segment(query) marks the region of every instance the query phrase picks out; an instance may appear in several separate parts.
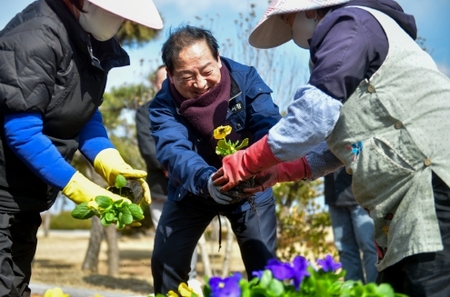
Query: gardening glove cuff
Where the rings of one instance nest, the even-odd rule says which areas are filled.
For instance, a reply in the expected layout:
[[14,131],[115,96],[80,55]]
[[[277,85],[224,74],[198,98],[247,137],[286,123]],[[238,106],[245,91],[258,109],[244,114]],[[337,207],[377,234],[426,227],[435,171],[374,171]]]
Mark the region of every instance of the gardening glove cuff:
[[277,167],[277,182],[296,181],[306,179],[310,179],[311,175],[311,169],[305,156],[296,160],[289,162],[285,162],[277,164],[276,169]]
[[112,148],[108,148],[103,150],[98,153],[94,160],[93,164],[96,172],[104,178],[110,186],[114,185],[117,175],[121,174],[128,179],[135,179],[144,178],[148,175],[145,171],[133,169],[130,165],[125,162],[117,150]]
[[231,189],[241,182],[248,179],[254,175],[259,173],[264,170],[273,166],[281,162],[273,155],[273,154],[267,142],[267,135],[258,141],[245,150],[241,150],[225,157],[222,161],[222,168],[213,177],[214,185],[218,186],[222,186],[221,191],[225,192]]
[[132,203],[127,199],[115,194],[107,190],[92,182],[79,172],[77,171],[72,177],[69,181],[67,185],[63,188],[62,193],[66,196],[71,200],[77,204],[94,200],[95,197],[100,196],[106,196],[110,197],[114,201],[118,200],[122,200],[129,201],[126,203]]
[[281,182],[296,181],[304,179],[309,179],[311,175],[311,171],[307,161],[305,157],[303,157],[294,161],[280,163],[256,175],[254,179],[254,186],[246,188],[243,191],[248,194],[254,194],[265,190],[273,186],[277,183]]
[[110,186],[114,185],[117,175],[123,175],[127,179],[134,179],[138,181],[141,185],[143,189],[143,193],[144,200],[147,204],[151,204],[151,196],[148,184],[144,179],[147,175],[145,171],[133,169],[130,165],[125,162],[117,150],[112,148],[108,148],[103,150],[98,153],[94,160],[93,164],[96,172],[104,178]]

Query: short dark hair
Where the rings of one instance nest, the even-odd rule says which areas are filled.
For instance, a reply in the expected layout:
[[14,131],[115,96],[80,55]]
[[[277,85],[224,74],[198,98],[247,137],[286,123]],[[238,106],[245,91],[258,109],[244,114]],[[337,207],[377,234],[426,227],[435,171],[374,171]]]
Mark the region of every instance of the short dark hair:
[[204,40],[207,44],[211,52],[212,56],[216,59],[218,59],[218,51],[219,47],[217,41],[210,31],[208,30],[193,26],[185,25],[186,26],[181,26],[174,30],[169,33],[169,37],[164,43],[162,47],[162,60],[165,65],[170,73],[173,73],[174,67],[174,58],[178,56],[181,50],[187,46],[193,45],[196,42]]

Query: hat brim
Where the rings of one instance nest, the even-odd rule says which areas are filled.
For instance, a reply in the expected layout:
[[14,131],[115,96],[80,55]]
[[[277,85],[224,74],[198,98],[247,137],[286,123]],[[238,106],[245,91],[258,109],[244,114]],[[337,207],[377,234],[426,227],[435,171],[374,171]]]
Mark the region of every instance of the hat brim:
[[163,23],[160,15],[157,9],[152,0],[126,0],[128,1],[120,0],[88,0],[89,2],[123,18],[140,24],[154,29],[163,29]]
[[249,39],[250,44],[255,47],[264,49],[276,47],[292,39],[292,29],[286,22],[282,20],[281,15],[291,13],[322,8],[341,4],[351,1],[349,0],[273,0],[256,26],[250,34]]
[[255,28],[251,33],[249,37],[249,43],[253,46],[257,48],[266,49],[275,47],[283,44],[287,42],[292,39],[292,29],[286,22],[281,19],[280,15],[275,15],[270,17],[264,22]]

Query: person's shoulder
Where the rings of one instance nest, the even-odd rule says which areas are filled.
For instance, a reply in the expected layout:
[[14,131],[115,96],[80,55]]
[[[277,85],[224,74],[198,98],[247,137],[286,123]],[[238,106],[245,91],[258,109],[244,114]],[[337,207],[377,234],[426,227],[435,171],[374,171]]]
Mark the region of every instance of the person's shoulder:
[[232,59],[226,57],[220,56],[222,64],[224,64],[230,72],[237,71],[250,71],[248,70],[252,67],[249,66]]
[[153,100],[148,100],[150,101],[147,101],[142,104],[137,108],[136,113],[145,113],[143,114],[148,113],[151,102]]
[[375,19],[369,12],[360,7],[354,6],[346,6],[335,10],[331,12],[324,18],[323,22],[325,26],[327,25],[346,23],[355,23],[362,24],[369,20]]
[[0,38],[2,39],[2,43],[12,47],[16,47],[17,50],[23,49],[24,51],[28,50],[32,50],[39,53],[39,49],[46,50],[45,46],[50,47],[54,46],[54,42],[59,42],[60,39],[67,34],[65,29],[61,21],[49,7],[45,5],[45,1],[36,1],[19,13],[13,18],[10,21],[0,33]]
[[42,1],[36,1],[32,3],[10,20],[10,21],[5,27],[2,31],[9,32],[14,31],[14,33],[26,32],[47,31],[50,29],[53,31],[58,31],[63,28],[63,24],[55,12],[48,6],[46,2],[41,0]]

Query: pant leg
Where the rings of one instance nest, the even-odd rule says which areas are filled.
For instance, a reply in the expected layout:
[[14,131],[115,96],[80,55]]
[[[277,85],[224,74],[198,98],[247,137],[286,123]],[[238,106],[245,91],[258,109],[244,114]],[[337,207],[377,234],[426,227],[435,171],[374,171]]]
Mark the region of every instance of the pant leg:
[[249,279],[253,278],[252,272],[255,271],[263,270],[268,261],[276,257],[275,249],[276,245],[276,231],[277,225],[274,200],[272,196],[272,198],[259,203],[256,206],[257,212],[251,209],[242,213],[236,214],[230,214],[226,216],[230,221],[234,233],[235,233],[240,250],[243,262]]
[[329,205],[329,210],[332,226],[334,237],[334,243],[339,253],[340,261],[344,270],[346,270],[345,280],[360,280],[364,283],[364,277],[359,247],[355,238],[355,234],[350,210],[344,207]]
[[198,259],[197,246],[196,246],[192,255],[190,267],[189,278],[189,280],[196,279],[197,273],[196,267]]
[[37,231],[41,223],[41,218],[39,213],[28,213],[24,214],[0,214],[0,267],[1,271],[0,280],[0,296],[21,297],[30,297],[31,291],[28,286],[31,278],[31,264],[35,254],[37,243]]
[[156,231],[156,229],[161,215],[165,200],[160,200],[154,199],[150,204],[150,211],[153,225]]
[[154,286],[154,294],[158,293],[167,294],[169,290],[176,290],[181,282],[187,283],[192,256],[198,241],[216,213],[212,212],[204,211],[195,207],[195,203],[186,198],[181,201],[177,202],[166,200],[158,225],[155,236],[154,247],[151,262]]
[[433,186],[435,201],[436,212],[439,224],[444,250],[432,253],[425,253],[413,255],[404,259],[398,263],[380,272],[379,282],[383,282],[390,283],[397,292],[406,294],[412,297],[433,297],[450,296],[450,199],[450,188],[438,177],[433,172]]
[[358,245],[360,251],[362,255],[362,261],[364,269],[365,279],[362,280],[366,283],[376,282],[378,271],[376,265],[378,258],[374,240],[374,224],[373,220],[369,215],[365,209],[358,205],[350,208],[353,225],[354,236]]

